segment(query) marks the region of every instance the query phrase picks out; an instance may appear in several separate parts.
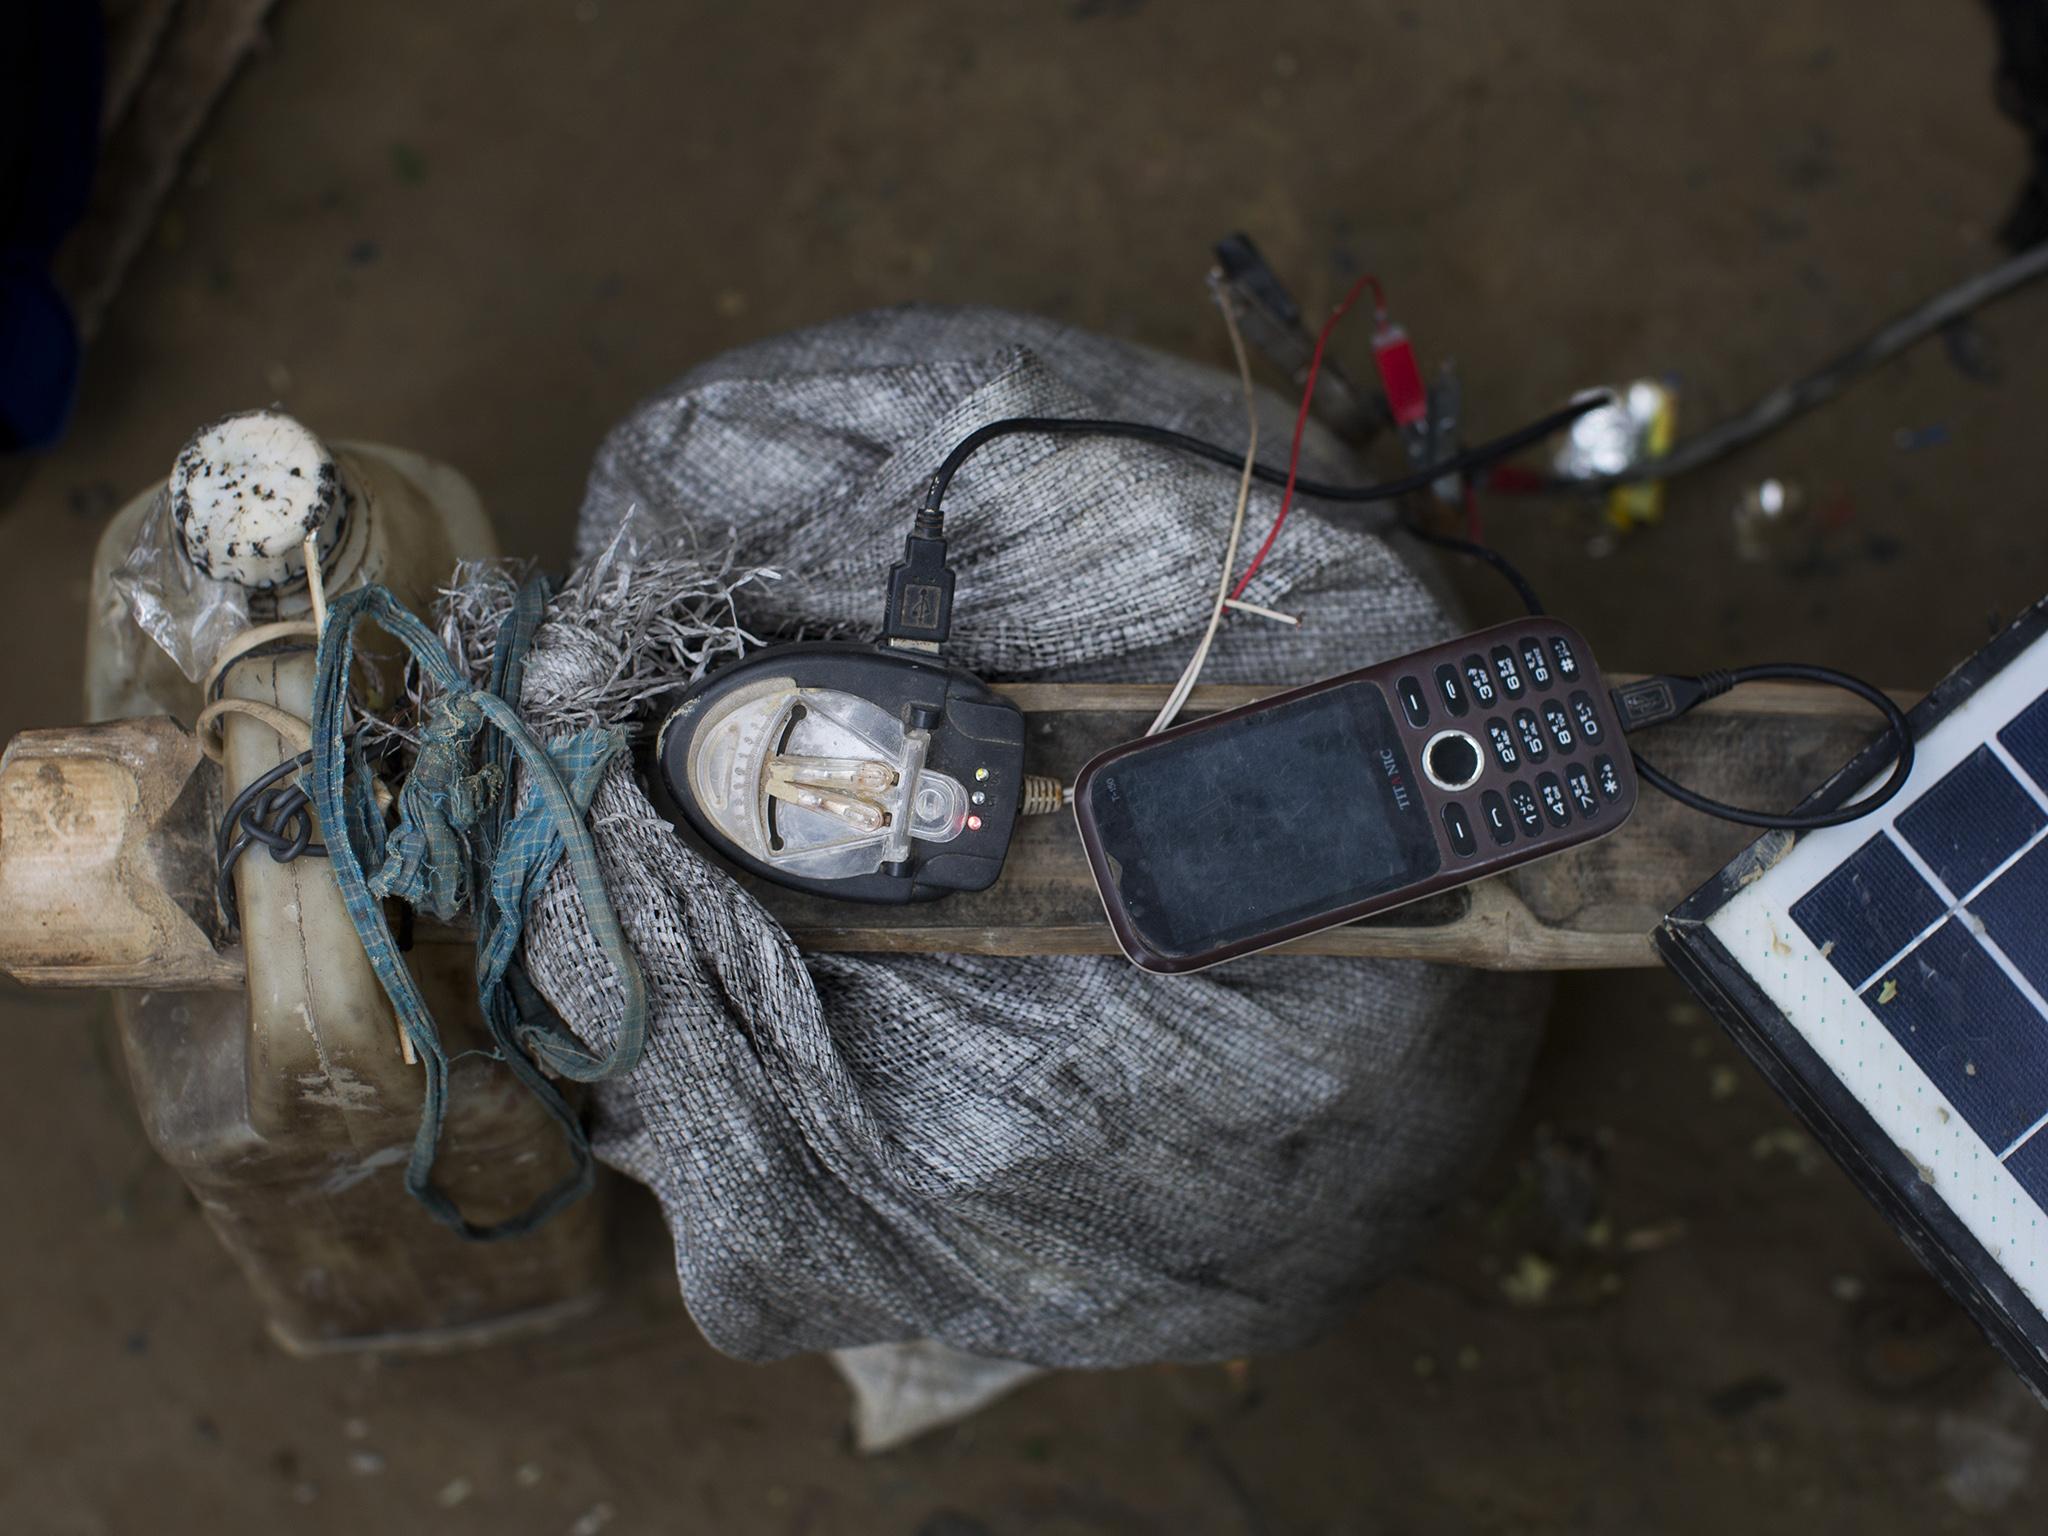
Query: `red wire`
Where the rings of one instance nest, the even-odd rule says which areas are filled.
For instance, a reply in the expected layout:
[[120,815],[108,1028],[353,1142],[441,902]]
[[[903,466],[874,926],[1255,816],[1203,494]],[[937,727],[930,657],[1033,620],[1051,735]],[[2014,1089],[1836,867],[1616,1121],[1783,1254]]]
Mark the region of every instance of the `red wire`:
[[1293,433],[1287,479],[1277,514],[1264,540],[1230,594],[1232,601],[1241,597],[1272,547],[1287,517],[1295,489],[1304,428],[1308,418],[1326,344],[1335,327],[1368,287],[1373,292],[1376,308],[1383,314],[1385,310],[1384,294],[1376,277],[1368,273],[1361,276],[1331,313],[1319,332],[1306,377]]

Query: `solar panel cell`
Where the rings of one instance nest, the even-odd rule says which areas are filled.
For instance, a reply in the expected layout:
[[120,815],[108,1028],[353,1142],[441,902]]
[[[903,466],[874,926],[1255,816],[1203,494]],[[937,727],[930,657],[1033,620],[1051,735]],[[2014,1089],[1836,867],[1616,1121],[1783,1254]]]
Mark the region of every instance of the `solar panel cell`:
[[1984,922],[1986,931],[2037,991],[2048,995],[2048,841],[2037,845],[1970,903],[1968,910]]
[[1852,987],[1856,987],[1942,915],[1945,906],[1887,835],[1880,831],[1789,909],[1794,921]]
[[1956,897],[1963,896],[2048,821],[2040,807],[1987,746],[1980,746],[1895,819],[1898,831]]
[[2044,695],[2018,714],[1998,735],[1998,739],[2038,784],[2048,789],[2048,695]]
[[2048,1026],[1961,921],[1951,918],[1862,993],[1864,1002],[1977,1134],[1994,1150],[2002,1149],[2031,1127],[2048,1107]]

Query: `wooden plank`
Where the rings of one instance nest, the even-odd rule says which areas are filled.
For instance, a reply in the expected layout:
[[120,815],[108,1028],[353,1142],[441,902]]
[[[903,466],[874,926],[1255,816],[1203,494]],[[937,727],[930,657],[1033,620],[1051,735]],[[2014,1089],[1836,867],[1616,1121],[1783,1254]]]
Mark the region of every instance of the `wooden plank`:
[[[41,985],[240,986],[241,954],[211,949],[211,830],[221,811],[185,728],[162,719],[26,734],[10,749],[0,782],[10,796],[0,838],[0,968]],[[1487,881],[1298,942],[1287,953],[1432,960],[1509,971],[1654,965],[1649,934],[1667,911],[1753,839],[1750,830],[1693,813],[1646,788],[1631,822],[1614,835]],[[818,898],[749,880],[756,895],[805,950],[823,952],[1045,955],[1116,953],[1068,811],[1021,820],[1004,874],[990,890],[907,907],[870,906]],[[1647,754],[1682,782],[1734,803],[1781,809],[1795,804],[1879,732],[1875,712],[1823,690],[1769,684],[1740,690],[1644,737]],[[1027,767],[1069,781],[1088,757],[1143,730],[1167,694],[1164,685],[1022,684],[1003,688],[1027,711]],[[1195,690],[1191,714],[1231,707],[1277,691],[1269,687],[1214,686]],[[473,942],[464,930],[420,922],[420,945]],[[87,801],[105,808],[96,820],[79,815]]]
[[[1011,699],[1026,713],[1092,711],[1153,716],[1169,691],[1165,685],[1138,683],[996,683],[993,690]],[[1875,721],[1877,717],[1868,705],[1840,690],[1758,683],[1700,704],[1692,716],[1730,714],[1738,716],[1859,717]],[[1249,704],[1280,690],[1278,684],[1204,684],[1192,690],[1186,712],[1191,717]],[[1645,674],[1608,672],[1608,682],[1616,687],[1642,679]],[[1893,693],[1904,707],[1910,707],[1914,695]]]

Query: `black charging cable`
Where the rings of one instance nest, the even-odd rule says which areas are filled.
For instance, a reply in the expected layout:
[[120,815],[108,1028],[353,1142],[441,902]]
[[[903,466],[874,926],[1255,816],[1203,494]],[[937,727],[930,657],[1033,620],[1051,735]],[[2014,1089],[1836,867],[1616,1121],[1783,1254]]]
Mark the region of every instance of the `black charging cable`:
[[[942,500],[963,463],[985,444],[1000,437],[1021,434],[1115,437],[1141,441],[1187,453],[1235,469],[1242,469],[1245,452],[1153,424],[1109,419],[1038,417],[1019,417],[996,420],[972,431],[955,445],[932,476],[913,532],[917,537],[943,537]],[[1582,396],[1568,405],[1507,434],[1462,451],[1438,463],[1390,480],[1364,485],[1340,485],[1296,477],[1296,495],[1348,504],[1383,502],[1429,488],[1440,480],[1487,467],[1560,431],[1590,411],[1613,404],[1613,393],[1601,389]],[[1262,483],[1285,486],[1287,470],[1254,462],[1251,474]]]
[[[1024,434],[1121,438],[1168,448],[1241,470],[1245,452],[1154,424],[1105,418],[1014,417],[986,423],[957,442],[934,472],[906,543],[904,557],[891,568],[881,641],[895,647],[934,652],[949,638],[955,579],[946,554],[943,500],[958,471],[977,450],[1000,437]],[[1295,477],[1296,495],[1351,505],[1389,501],[1486,467],[1556,433],[1589,412],[1613,403],[1611,392],[1591,391],[1564,407],[1507,434],[1458,453],[1434,465],[1387,481],[1360,485],[1339,485]],[[1475,544],[1463,551],[1492,561],[1534,607],[1534,594],[1505,560]],[[1262,483],[1285,486],[1290,476],[1282,469],[1254,462],[1250,473]]]
[[[1677,783],[1631,748],[1632,761],[1640,778],[1677,802],[1709,816],[1760,829],[1806,831],[1844,824],[1870,814],[1896,796],[1909,778],[1914,763],[1914,743],[1909,722],[1896,703],[1875,686],[1848,673],[1820,665],[1787,662],[1761,664],[1691,676],[1659,675],[1611,689],[1610,696],[1626,734],[1668,722],[1745,682],[1796,681],[1836,687],[1864,699],[1880,710],[1896,749],[1893,771],[1874,793],[1829,811],[1775,813],[1729,805]],[[1411,516],[1402,520],[1404,530],[1423,543],[1488,563],[1514,587],[1531,615],[1545,611],[1531,583],[1508,559],[1487,545],[1432,532]]]
[[1632,748],[1631,754],[1638,777],[1685,806],[1716,818],[1763,829],[1806,831],[1857,821],[1888,802],[1903,788],[1913,768],[1915,750],[1910,725],[1900,707],[1877,687],[1837,669],[1806,663],[1765,663],[1695,676],[1656,676],[1610,689],[1610,695],[1626,733],[1661,724],[1743,683],[1777,680],[1807,682],[1839,688],[1862,698],[1880,710],[1897,749],[1891,773],[1874,793],[1829,811],[1774,813],[1734,806],[1707,797],[1670,779]]

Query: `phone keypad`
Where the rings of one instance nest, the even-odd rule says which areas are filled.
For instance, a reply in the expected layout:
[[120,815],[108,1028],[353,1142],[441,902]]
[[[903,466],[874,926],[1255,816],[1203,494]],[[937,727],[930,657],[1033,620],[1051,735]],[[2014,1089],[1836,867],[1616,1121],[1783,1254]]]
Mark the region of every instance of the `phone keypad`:
[[1469,686],[1470,696],[1480,708],[1490,708],[1495,704],[1497,696],[1492,674],[1486,662],[1476,655],[1465,657],[1462,667]]
[[1566,766],[1565,777],[1571,799],[1581,817],[1591,817],[1598,812],[1600,804],[1594,793],[1592,781],[1585,768],[1576,762]]
[[1465,694],[1465,684],[1456,667],[1447,662],[1435,668],[1435,677],[1439,696],[1449,714],[1455,717],[1466,715],[1468,707]]
[[1595,759],[1594,768],[1602,797],[1610,803],[1618,798],[1620,793],[1620,785],[1614,762],[1610,757],[1603,755]]
[[1589,696],[1583,692],[1574,692],[1569,701],[1573,718],[1577,725],[1582,740],[1588,744],[1596,744],[1602,739],[1603,731],[1596,711]]
[[1526,836],[1533,837],[1540,835],[1543,829],[1542,817],[1535,794],[1524,781],[1515,781],[1508,786],[1508,798],[1517,822]]
[[1525,691],[1525,685],[1513,651],[1504,645],[1492,649],[1491,659],[1503,690],[1509,700],[1519,699]]
[[1419,729],[1428,724],[1429,712],[1427,696],[1419,679],[1412,675],[1405,675],[1398,680],[1396,687],[1403,711],[1411,727]]
[[1391,684],[1417,753],[1452,720],[1478,742],[1481,760],[1476,780],[1448,793],[1442,773],[1430,779],[1429,800],[1442,831],[1439,841],[1451,866],[1470,860],[1479,865],[1537,855],[1549,840],[1566,847],[1617,825],[1634,791],[1615,745],[1619,732],[1597,669],[1576,636],[1560,634],[1550,622],[1538,619],[1529,632],[1505,631],[1458,647],[1416,654]]
[[[1606,685],[1580,637],[1541,617],[1408,656],[1387,671],[1381,686],[1390,691],[1437,835],[1445,872],[1456,880],[1577,844],[1620,825],[1635,792]],[[1447,769],[1441,757],[1451,736],[1465,744],[1463,768]]]
[[1471,824],[1462,805],[1454,800],[1445,804],[1442,811],[1442,820],[1453,850],[1461,856],[1471,856],[1476,850],[1476,842]]
[[1505,722],[1496,717],[1487,721],[1486,728],[1496,765],[1504,771],[1512,771],[1520,764],[1514,736]]
[[1480,797],[1481,818],[1493,843],[1498,846],[1507,845],[1514,840],[1515,832],[1505,800],[1499,792],[1487,789]]
[[1570,718],[1562,705],[1553,700],[1546,700],[1543,706],[1543,717],[1551,741],[1560,752],[1569,752],[1573,747],[1575,739]]

